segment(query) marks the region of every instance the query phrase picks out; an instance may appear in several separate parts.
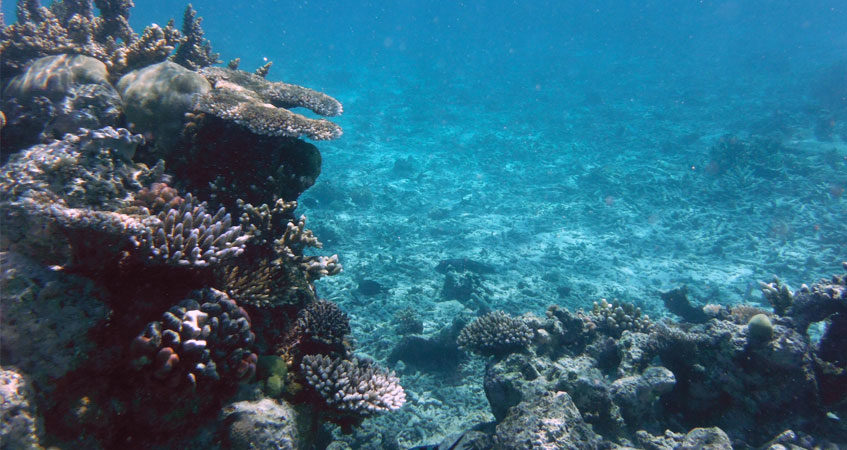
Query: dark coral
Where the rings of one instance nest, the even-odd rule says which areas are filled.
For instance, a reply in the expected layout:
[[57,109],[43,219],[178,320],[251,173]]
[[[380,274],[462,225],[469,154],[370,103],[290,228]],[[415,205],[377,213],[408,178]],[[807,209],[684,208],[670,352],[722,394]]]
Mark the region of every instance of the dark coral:
[[321,299],[308,305],[298,313],[297,324],[298,331],[302,339],[323,345],[332,348],[338,348],[342,346],[345,338],[351,331],[348,316],[333,302]]
[[191,386],[207,387],[212,386],[219,381],[232,382],[251,378],[255,372],[257,357],[252,351],[255,336],[251,330],[251,323],[248,314],[223,292],[208,288],[193,292],[190,298],[182,301],[164,313],[159,321],[151,322],[131,345],[137,357],[134,362],[136,367],[149,369],[153,377],[173,387],[183,384]]
[[459,334],[457,341],[461,347],[484,356],[496,356],[501,357],[510,353],[522,350],[528,346],[534,334],[524,321],[518,318],[514,318],[501,311],[494,311],[478,318],[463,328]]

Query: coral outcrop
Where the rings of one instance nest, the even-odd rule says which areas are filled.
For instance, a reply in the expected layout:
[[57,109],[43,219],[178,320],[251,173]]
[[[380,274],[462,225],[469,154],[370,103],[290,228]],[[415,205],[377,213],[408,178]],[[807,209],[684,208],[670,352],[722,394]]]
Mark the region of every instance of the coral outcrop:
[[[0,142],[4,161],[0,183],[0,262],[4,299],[0,345],[3,364],[14,364],[19,372],[3,371],[3,448],[32,448],[45,439],[78,448],[161,447],[209,447],[212,428],[233,448],[311,445],[319,419],[354,425],[377,412],[397,409],[405,398],[397,377],[354,355],[347,315],[331,302],[317,300],[313,281],[342,271],[337,256],[305,254],[322,244],[295,213],[297,197],[320,175],[321,152],[298,138],[329,139],[342,135],[338,125],[293,113],[287,108],[306,107],[320,115],[340,115],[341,103],[323,93],[265,79],[269,64],[256,74],[208,67],[218,62],[190,5],[183,16],[183,36],[170,23],[135,34],[128,24],[131,0],[66,0],[43,7],[35,0],[20,0],[17,23],[3,28],[0,44],[0,82],[3,93]],[[275,398],[232,402],[238,390]],[[260,356],[267,366],[256,379]],[[322,376],[326,383],[308,383]]]

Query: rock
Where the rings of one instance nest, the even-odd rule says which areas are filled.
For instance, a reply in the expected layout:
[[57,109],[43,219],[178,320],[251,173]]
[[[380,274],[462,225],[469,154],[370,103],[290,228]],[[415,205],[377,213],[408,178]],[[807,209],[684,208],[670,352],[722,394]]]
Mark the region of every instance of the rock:
[[41,426],[41,419],[37,414],[32,399],[33,395],[28,380],[22,375],[14,370],[0,369],[0,441],[2,448],[11,450],[40,448],[39,441]]
[[226,407],[222,413],[222,420],[226,424],[225,437],[230,448],[237,450],[244,449],[292,449],[311,448],[311,441],[310,426],[312,418],[301,408],[297,408],[285,402],[280,402],[266,398],[258,401],[244,401],[235,403]]
[[730,439],[724,431],[717,427],[709,428],[695,428],[688,432],[683,440],[682,444],[679,446],[679,450],[730,450],[733,448]]
[[576,406],[566,392],[551,392],[522,402],[510,410],[508,416],[497,425],[494,437],[494,448],[509,449],[594,449],[599,447],[601,440],[585,422]]

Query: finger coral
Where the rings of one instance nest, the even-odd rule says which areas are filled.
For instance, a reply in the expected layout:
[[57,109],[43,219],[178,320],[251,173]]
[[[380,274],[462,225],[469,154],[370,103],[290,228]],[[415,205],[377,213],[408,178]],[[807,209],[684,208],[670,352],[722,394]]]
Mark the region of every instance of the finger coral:
[[405,392],[393,372],[385,372],[371,362],[357,358],[349,360],[321,355],[308,355],[303,358],[301,368],[309,385],[317,391],[330,409],[357,416],[371,416],[383,412],[396,410],[403,406],[406,399]]
[[245,244],[251,236],[244,234],[240,225],[233,226],[231,216],[222,207],[213,215],[206,212],[207,202],[195,203],[192,195],[188,194],[179,207],[161,211],[157,216],[146,220],[148,227],[140,238],[135,238],[137,245],[148,250],[150,259],[164,261],[170,264],[204,267],[224,259],[238,256],[243,253]]

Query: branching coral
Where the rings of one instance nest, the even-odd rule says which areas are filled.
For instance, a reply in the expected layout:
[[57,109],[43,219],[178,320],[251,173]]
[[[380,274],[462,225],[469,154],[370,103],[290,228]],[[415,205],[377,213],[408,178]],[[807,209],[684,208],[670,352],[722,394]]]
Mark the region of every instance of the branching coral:
[[174,62],[190,69],[195,70],[215,64],[219,62],[217,53],[213,53],[211,49],[211,43],[203,37],[204,33],[200,26],[202,18],[196,16],[196,12],[190,4],[186,8],[183,19],[182,32],[184,39],[171,59]]
[[298,313],[297,321],[298,332],[302,339],[337,348],[342,346],[344,338],[351,332],[348,316],[333,302],[321,299],[308,305]]
[[178,208],[172,208],[159,212],[157,216],[145,220],[148,226],[143,235],[135,239],[136,245],[149,251],[150,259],[164,261],[170,264],[204,267],[224,259],[239,256],[244,250],[245,244],[250,237],[249,234],[244,234],[240,225],[233,226],[230,214],[222,207],[213,215],[206,212],[207,204],[202,202],[195,205],[192,195],[188,194]]
[[307,247],[322,248],[321,244],[311,231],[305,228],[306,217],[302,215],[297,222],[289,222],[282,236],[274,242],[277,253],[283,258],[299,266],[309,280],[316,280],[324,276],[336,275],[341,272],[342,268],[337,255],[328,256],[303,256],[303,250]]
[[460,331],[457,342],[461,347],[484,356],[503,356],[520,350],[528,346],[534,334],[527,324],[521,319],[512,317],[501,311],[494,311],[478,318],[466,326]]
[[150,367],[155,378],[174,386],[184,383],[192,386],[224,380],[232,382],[250,378],[255,372],[257,357],[251,350],[255,337],[250,328],[250,319],[246,312],[223,292],[208,288],[193,292],[191,297],[181,302],[163,314],[161,320],[150,323],[134,341],[132,346],[137,358],[134,363],[139,368]]
[[405,393],[394,373],[384,371],[369,361],[356,358],[349,360],[321,355],[308,355],[303,358],[301,368],[308,384],[318,392],[329,408],[341,413],[365,417],[388,411],[398,410],[406,401]]
[[98,0],[93,2],[101,12],[95,16],[91,0],[54,2],[48,7],[41,7],[38,0],[23,0],[18,3],[17,22],[3,29],[0,41],[0,51],[2,55],[0,66],[0,77],[7,79],[20,71],[29,60],[42,56],[67,53],[87,55],[99,59],[107,65],[110,75],[115,78],[132,69],[166,59],[180,41],[180,35],[171,22],[163,28],[153,25],[146,27],[141,36],[134,33],[128,23],[129,11],[133,3],[128,0]]
[[609,336],[615,338],[619,338],[623,332],[627,330],[639,332],[648,332],[653,325],[652,322],[647,315],[642,314],[641,309],[630,303],[623,303],[615,300],[611,303],[602,298],[599,302],[594,302],[592,310],[588,315],[583,316],[584,320],[589,323],[589,327]]

